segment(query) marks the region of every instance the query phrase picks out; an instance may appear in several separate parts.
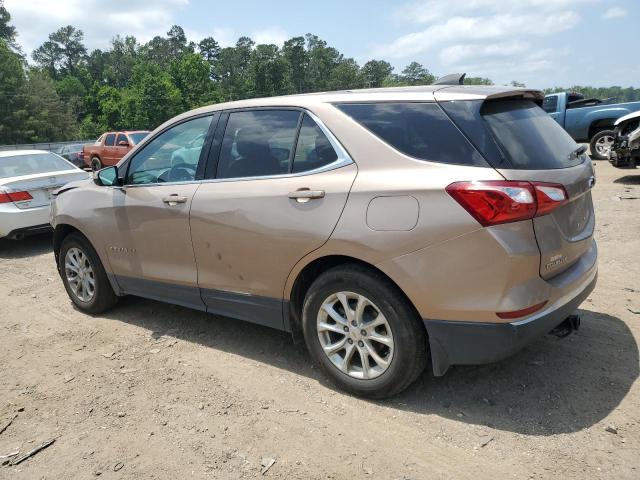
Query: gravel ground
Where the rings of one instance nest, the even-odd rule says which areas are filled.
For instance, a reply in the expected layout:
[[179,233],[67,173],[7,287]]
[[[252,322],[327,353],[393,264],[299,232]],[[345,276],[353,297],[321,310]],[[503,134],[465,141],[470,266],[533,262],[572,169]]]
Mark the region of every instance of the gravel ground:
[[640,172],[616,170],[605,162],[596,162],[598,181],[594,192],[600,260],[599,284],[582,308],[582,329],[565,340],[547,336],[511,359],[490,366],[453,368],[444,378],[435,378],[428,370],[408,391],[388,401],[364,401],[336,391],[285,333],[139,298],[126,298],[117,309],[104,316],[91,317],[74,310],[56,273],[48,235],[19,242],[0,241],[0,429],[17,414],[12,423],[0,434],[0,456],[18,450],[23,453],[54,437],[54,444],[16,466],[0,466],[0,478],[25,479],[114,478],[254,478],[337,478],[415,479],[434,478],[640,478],[640,403],[638,341],[640,337]]

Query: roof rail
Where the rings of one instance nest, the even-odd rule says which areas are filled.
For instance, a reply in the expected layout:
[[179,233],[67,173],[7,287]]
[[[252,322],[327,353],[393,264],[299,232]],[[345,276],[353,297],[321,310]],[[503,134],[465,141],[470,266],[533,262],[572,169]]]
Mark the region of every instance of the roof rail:
[[466,73],[456,73],[450,74],[441,77],[432,84],[434,85],[463,85],[464,80]]

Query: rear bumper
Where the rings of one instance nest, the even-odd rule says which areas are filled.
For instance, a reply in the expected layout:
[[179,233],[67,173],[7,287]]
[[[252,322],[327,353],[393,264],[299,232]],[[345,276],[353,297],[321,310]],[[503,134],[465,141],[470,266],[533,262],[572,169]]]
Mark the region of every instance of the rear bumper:
[[0,238],[15,236],[16,232],[28,232],[31,230],[36,230],[33,233],[50,229],[49,220],[50,207],[49,205],[27,209],[20,209],[11,204],[3,204],[0,209]]
[[518,322],[506,323],[424,320],[428,332],[434,375],[443,376],[451,365],[473,365],[491,363],[507,358],[538,338],[549,332],[575,311],[595,288],[597,277],[597,268],[594,264],[593,269],[587,274],[572,293],[552,305],[539,314]]

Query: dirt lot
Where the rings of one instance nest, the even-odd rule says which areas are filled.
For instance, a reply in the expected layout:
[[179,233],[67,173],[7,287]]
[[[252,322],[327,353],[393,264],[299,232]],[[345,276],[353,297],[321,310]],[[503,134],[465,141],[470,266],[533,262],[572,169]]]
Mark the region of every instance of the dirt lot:
[[55,271],[49,236],[18,242],[0,242],[0,428],[17,413],[15,420],[0,436],[0,456],[18,450],[25,452],[55,436],[55,443],[20,465],[0,467],[0,478],[24,479],[103,478],[234,478],[261,477],[262,464],[275,460],[264,478],[379,478],[383,479],[466,478],[640,478],[640,403],[638,342],[640,334],[640,172],[615,170],[605,162],[597,162],[598,183],[595,188],[601,272],[597,289],[581,310],[583,329],[565,340],[545,337],[514,358],[492,366],[454,368],[442,379],[428,372],[402,396],[383,402],[365,401],[337,392],[285,333],[142,299],[127,298],[117,309],[102,317],[88,317],[73,308]]

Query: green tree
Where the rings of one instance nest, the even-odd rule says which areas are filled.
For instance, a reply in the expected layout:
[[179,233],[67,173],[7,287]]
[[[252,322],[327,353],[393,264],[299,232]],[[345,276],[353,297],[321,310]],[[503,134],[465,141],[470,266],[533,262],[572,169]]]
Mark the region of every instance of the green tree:
[[334,48],[327,45],[327,42],[312,34],[305,35],[308,61],[306,69],[306,85],[307,91],[325,91],[329,89],[329,80],[334,70],[342,59],[342,55]]
[[210,78],[210,66],[206,60],[200,55],[195,53],[187,53],[182,56],[171,64],[170,71],[173,83],[181,93],[183,109],[188,110],[211,103],[218,99],[215,91],[214,84]]
[[16,31],[15,27],[9,24],[11,20],[11,16],[5,7],[3,0],[0,0],[0,42],[4,42],[13,52],[21,55],[21,50],[19,46],[16,42],[17,31]]
[[363,88],[364,84],[364,81],[360,71],[360,68],[354,59],[349,58],[341,60],[331,73],[328,86],[330,90],[339,90]]
[[20,143],[31,142],[62,141],[75,138],[78,133],[77,125],[72,113],[68,107],[59,97],[56,91],[54,83],[46,72],[31,70],[29,74],[25,87],[26,100],[25,104],[26,116],[24,120],[24,136],[20,139]]
[[391,75],[393,68],[388,62],[380,60],[371,60],[364,64],[361,70],[361,74],[364,80],[365,86],[371,88],[381,87],[387,78]]
[[212,37],[204,37],[198,44],[198,50],[200,54],[206,61],[212,65],[216,60],[220,52],[220,46],[218,42]]
[[427,69],[417,62],[412,62],[405,67],[400,76],[400,80],[402,84],[411,86],[416,85],[430,85],[436,80],[435,76]]
[[295,92],[299,93],[307,91],[307,71],[309,60],[307,52],[305,49],[305,37],[294,37],[284,42],[282,51],[282,55],[286,61],[290,82]]
[[49,40],[45,42],[33,52],[32,56],[37,65],[47,70],[52,78],[57,78],[63,74],[73,74],[86,57],[86,49],[83,43],[83,32],[70,25],[68,25],[49,35]]
[[287,62],[280,53],[279,48],[275,45],[270,44],[268,45],[259,45],[253,50],[250,62],[250,66],[248,87],[251,95],[255,97],[259,97],[281,95],[292,91],[292,87],[287,69]]
[[465,85],[494,85],[493,81],[488,78],[478,77],[465,77],[464,82]]
[[9,144],[18,143],[24,136],[21,131],[21,127],[25,114],[24,110],[26,97],[24,92],[25,82],[25,77],[22,63],[20,57],[10,50],[6,43],[0,41],[0,144]]

